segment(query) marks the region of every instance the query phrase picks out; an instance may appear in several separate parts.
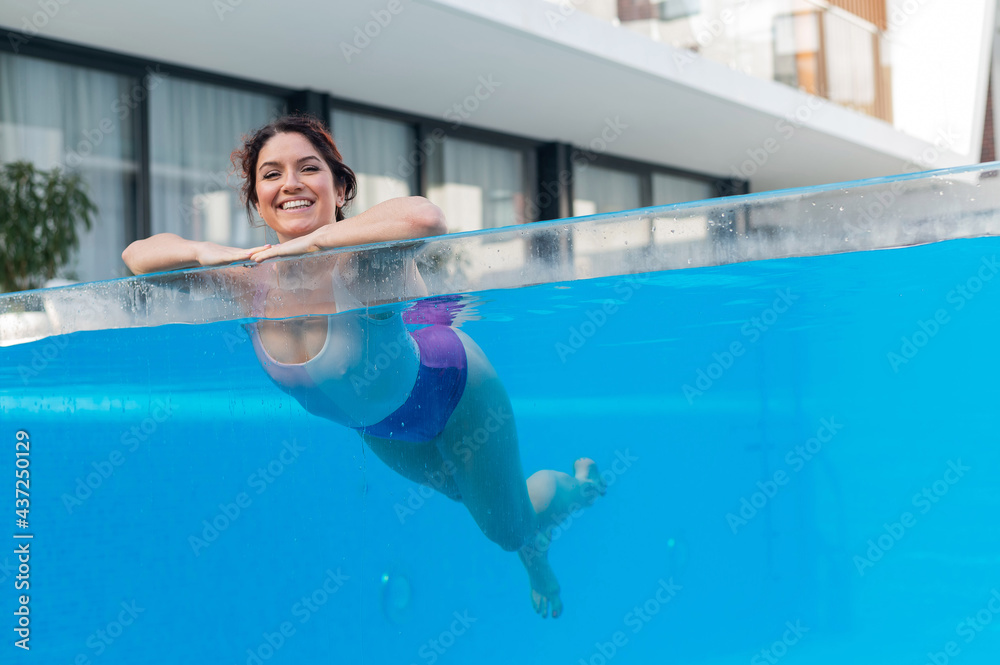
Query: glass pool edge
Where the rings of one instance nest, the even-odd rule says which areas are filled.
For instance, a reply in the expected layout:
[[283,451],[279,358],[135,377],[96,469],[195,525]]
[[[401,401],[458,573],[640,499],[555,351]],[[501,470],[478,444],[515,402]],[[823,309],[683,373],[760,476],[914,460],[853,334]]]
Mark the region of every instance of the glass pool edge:
[[[427,293],[408,290],[374,270],[368,280],[370,289],[361,299],[362,306],[433,296],[770,259],[903,247],[954,239],[996,235],[1000,230],[1000,165],[993,163],[923,173],[732,197],[436,237],[328,251],[280,260],[282,271],[290,275],[352,251],[365,266],[387,265],[386,260],[416,259],[426,283]],[[78,331],[237,320],[251,315],[237,299],[217,295],[232,292],[236,282],[263,285],[269,274],[265,267],[246,263],[221,267],[193,269],[0,295],[0,347]]]

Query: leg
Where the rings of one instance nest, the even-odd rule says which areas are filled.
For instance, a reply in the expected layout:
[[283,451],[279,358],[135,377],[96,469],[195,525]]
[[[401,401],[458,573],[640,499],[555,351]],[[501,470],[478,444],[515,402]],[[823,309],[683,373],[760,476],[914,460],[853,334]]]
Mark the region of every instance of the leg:
[[548,528],[556,525],[576,510],[592,505],[599,495],[605,495],[605,486],[598,473],[594,462],[588,458],[581,458],[574,463],[574,476],[559,471],[545,470],[536,472],[527,480],[527,487],[534,508],[539,517],[541,528]]
[[461,501],[462,497],[448,465],[446,465],[436,446],[429,444],[416,444],[391,440],[362,434],[363,439],[369,447],[387,466],[407,479],[435,489],[455,501]]
[[537,517],[528,494],[521,465],[513,416],[509,399],[499,379],[483,353],[468,337],[458,332],[466,347],[468,371],[464,393],[444,430],[434,441],[435,447],[449,469],[468,510],[484,534],[507,551],[518,550],[537,530]]
[[519,550],[519,558],[529,574],[532,590],[532,601],[537,613],[545,617],[550,604],[553,618],[557,618],[562,612],[562,603],[558,595],[559,587],[547,559],[547,552],[551,546],[553,529],[565,519],[582,508],[592,505],[598,495],[604,495],[606,490],[593,460],[582,458],[576,461],[574,477],[560,471],[544,470],[535,473],[527,481],[528,492],[539,519],[538,529],[534,537]]
[[533,606],[544,618],[550,610],[554,618],[562,613],[559,585],[547,559],[551,529],[570,512],[591,504],[604,489],[592,460],[578,460],[575,476],[555,471],[540,471],[525,482],[520,460],[514,419],[506,392],[482,351],[465,334],[459,333],[466,347],[469,371],[465,392],[446,428],[435,442],[442,458],[454,473],[454,479],[467,508],[485,535],[508,551],[517,550],[529,576]]

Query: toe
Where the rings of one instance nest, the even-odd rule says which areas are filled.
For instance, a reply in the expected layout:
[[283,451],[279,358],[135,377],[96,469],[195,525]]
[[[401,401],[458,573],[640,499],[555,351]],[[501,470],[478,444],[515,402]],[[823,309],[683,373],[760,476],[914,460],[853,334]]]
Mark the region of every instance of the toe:
[[574,464],[576,478],[585,486],[585,494],[588,500],[592,501],[597,498],[595,495],[605,496],[607,489],[606,484],[598,471],[596,462],[589,458],[579,458]]
[[560,597],[558,593],[550,596],[543,595],[532,589],[531,595],[532,597],[532,604],[535,610],[542,618],[546,618],[551,614],[553,619],[560,617],[563,612],[563,605]]
[[537,592],[532,590],[531,594],[532,598],[532,603],[533,607],[536,612],[544,617],[546,608],[545,607],[546,603],[544,597]]

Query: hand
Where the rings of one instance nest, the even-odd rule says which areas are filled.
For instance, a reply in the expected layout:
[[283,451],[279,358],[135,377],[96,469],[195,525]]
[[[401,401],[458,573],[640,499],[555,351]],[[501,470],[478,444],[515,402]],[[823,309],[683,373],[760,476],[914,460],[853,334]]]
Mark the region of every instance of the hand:
[[277,245],[269,245],[251,250],[250,259],[258,263],[262,262],[268,259],[280,256],[294,256],[319,251],[327,248],[318,242],[317,230],[304,236],[288,240]]
[[263,251],[272,246],[266,245],[248,249],[229,247],[209,242],[205,242],[198,246],[197,256],[200,266],[214,266],[249,260],[253,254]]

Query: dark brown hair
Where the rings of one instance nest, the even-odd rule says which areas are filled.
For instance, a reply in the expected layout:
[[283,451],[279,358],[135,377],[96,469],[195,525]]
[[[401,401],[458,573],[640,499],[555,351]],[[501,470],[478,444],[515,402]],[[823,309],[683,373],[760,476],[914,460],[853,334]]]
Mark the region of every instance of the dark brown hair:
[[305,137],[319,153],[331,170],[336,184],[345,188],[345,206],[336,208],[336,222],[344,219],[343,208],[356,196],[357,182],[355,174],[345,163],[327,127],[319,120],[312,116],[301,114],[294,114],[280,117],[249,136],[245,136],[243,147],[233,151],[231,159],[236,171],[244,179],[240,192],[241,198],[245,204],[248,217],[253,225],[253,212],[259,202],[256,193],[256,171],[260,152],[266,143],[277,134],[286,133],[297,133]]

